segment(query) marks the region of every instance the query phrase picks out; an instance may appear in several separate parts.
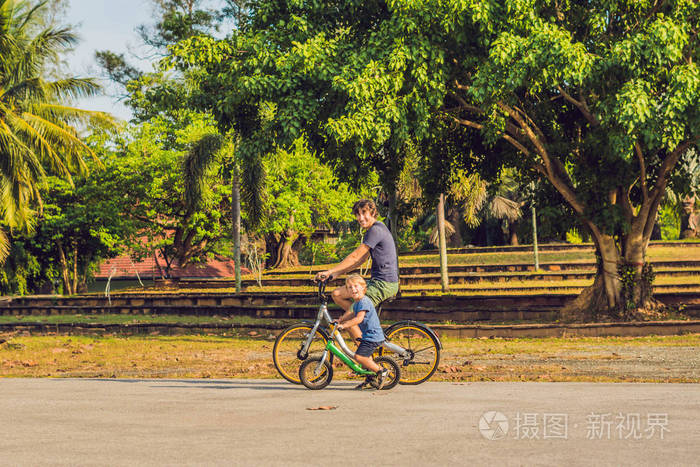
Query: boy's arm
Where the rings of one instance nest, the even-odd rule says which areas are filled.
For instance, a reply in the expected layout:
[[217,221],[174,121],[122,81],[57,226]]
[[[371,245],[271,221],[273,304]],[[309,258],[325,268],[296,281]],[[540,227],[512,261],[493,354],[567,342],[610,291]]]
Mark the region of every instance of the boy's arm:
[[358,311],[355,317],[346,321],[338,327],[340,328],[338,329],[345,329],[353,326],[358,325],[363,322],[366,312],[366,311],[362,310],[364,311]]
[[337,265],[330,269],[317,273],[316,277],[316,281],[323,279],[321,278],[337,277],[346,272],[355,269],[366,261],[370,254],[369,246],[365,244],[361,244]]
[[354,314],[352,307],[339,318],[337,320],[338,323],[342,323],[352,318]]

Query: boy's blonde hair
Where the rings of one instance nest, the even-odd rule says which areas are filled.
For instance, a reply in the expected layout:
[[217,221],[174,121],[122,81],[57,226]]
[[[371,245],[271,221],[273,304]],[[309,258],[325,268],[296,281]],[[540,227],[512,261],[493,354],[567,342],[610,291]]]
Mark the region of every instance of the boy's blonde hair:
[[365,288],[367,287],[365,279],[359,274],[355,273],[348,275],[346,279],[346,285],[355,284],[360,284]]

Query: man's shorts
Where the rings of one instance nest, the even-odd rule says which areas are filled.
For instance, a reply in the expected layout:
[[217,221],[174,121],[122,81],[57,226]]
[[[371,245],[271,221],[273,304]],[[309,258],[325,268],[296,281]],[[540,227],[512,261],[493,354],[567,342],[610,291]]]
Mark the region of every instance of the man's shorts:
[[356,350],[355,354],[360,356],[369,357],[373,354],[375,349],[381,345],[383,341],[378,342],[374,342],[365,340],[360,340],[360,344]]
[[375,307],[376,307],[383,301],[396,295],[399,289],[399,282],[388,282],[378,279],[370,279],[367,283],[367,287],[365,295],[370,298]]

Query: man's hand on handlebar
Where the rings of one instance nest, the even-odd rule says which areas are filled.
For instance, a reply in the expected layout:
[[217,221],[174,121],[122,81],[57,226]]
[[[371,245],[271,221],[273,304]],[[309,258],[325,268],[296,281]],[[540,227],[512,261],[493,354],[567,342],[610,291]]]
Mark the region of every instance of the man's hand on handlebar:
[[333,279],[334,277],[330,270],[325,270],[327,271],[322,271],[316,274],[314,281],[316,282],[323,281],[329,281]]

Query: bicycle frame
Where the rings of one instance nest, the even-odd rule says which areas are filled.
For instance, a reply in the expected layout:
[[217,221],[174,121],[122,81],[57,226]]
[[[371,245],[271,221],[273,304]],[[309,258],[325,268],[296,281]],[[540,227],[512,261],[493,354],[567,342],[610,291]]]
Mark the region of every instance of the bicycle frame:
[[357,374],[365,376],[370,375],[374,375],[375,373],[369,370],[365,369],[354,360],[351,358],[344,352],[334,345],[333,341],[329,341],[327,345],[319,365],[315,371],[318,374],[326,359],[329,351],[332,353],[343,361],[347,365]]
[[[333,320],[328,312],[327,303],[327,297],[324,292],[325,292],[326,281],[322,281],[319,285],[319,296],[321,303],[313,327],[306,340],[299,351],[299,358],[304,359],[308,354],[308,350],[312,341],[322,322],[325,322],[327,326],[330,326]],[[352,367],[346,360],[348,358],[354,358],[355,352],[350,350],[340,332],[334,328],[331,335],[323,355],[323,361],[325,361],[329,351],[333,351],[327,346],[335,341],[339,346],[333,345],[337,352],[343,352],[343,357],[340,353],[332,352],[347,364]],[[385,340],[381,345],[386,349],[397,354],[402,358],[408,358],[408,352],[400,346]],[[354,360],[350,360],[353,364],[357,365]]]

